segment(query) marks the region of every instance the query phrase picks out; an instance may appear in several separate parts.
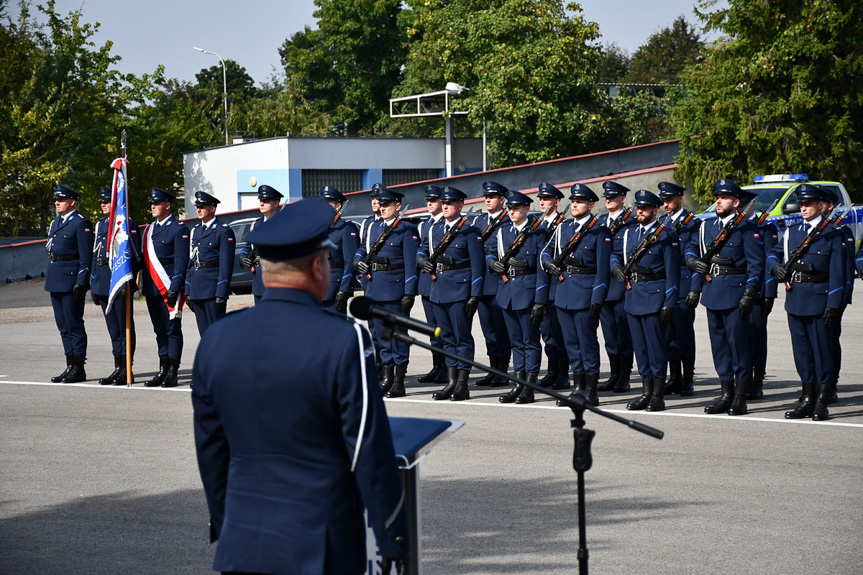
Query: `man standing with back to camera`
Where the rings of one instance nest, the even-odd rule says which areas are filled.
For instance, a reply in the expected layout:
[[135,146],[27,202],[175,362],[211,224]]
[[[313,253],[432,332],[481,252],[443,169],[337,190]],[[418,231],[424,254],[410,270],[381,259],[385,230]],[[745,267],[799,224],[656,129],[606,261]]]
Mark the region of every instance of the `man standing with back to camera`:
[[[401,570],[410,548],[404,496],[385,407],[377,382],[368,333],[354,320],[319,306],[330,285],[328,231],[334,214],[322,199],[309,199],[292,204],[249,234],[259,250],[266,292],[259,305],[230,314],[209,328],[200,341],[193,372],[194,429],[198,463],[210,513],[210,541],[219,541],[212,569],[225,573],[358,575],[366,565],[364,506],[384,559],[384,574],[394,561]],[[223,342],[235,341],[227,353]]]

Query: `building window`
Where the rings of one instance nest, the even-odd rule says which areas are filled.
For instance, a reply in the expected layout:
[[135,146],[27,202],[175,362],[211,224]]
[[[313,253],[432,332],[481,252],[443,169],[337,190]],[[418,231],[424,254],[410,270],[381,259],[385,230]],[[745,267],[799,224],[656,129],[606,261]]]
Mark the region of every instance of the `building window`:
[[343,193],[353,192],[358,191],[363,189],[362,182],[363,170],[322,170],[304,169],[302,172],[302,198],[319,197],[321,188],[325,185],[329,185],[334,187]]
[[385,169],[382,172],[382,184],[387,187],[396,185],[436,179],[440,177],[439,171],[435,169],[393,169],[389,170]]

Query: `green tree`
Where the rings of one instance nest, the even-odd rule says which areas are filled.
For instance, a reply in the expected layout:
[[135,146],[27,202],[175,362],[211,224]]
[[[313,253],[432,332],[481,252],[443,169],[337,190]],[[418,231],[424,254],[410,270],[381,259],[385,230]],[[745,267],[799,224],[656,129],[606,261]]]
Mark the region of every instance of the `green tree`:
[[672,28],[665,28],[649,37],[646,43],[637,50],[631,59],[629,73],[624,76],[624,83],[657,84],[679,84],[679,76],[686,66],[697,62],[701,56],[704,45],[694,28],[687,23],[682,15],[673,21]]
[[716,2],[702,1],[700,16],[708,29],[725,35],[705,52],[705,61],[684,71],[685,97],[671,115],[677,134],[681,139],[681,154],[678,160],[678,179],[691,179],[699,196],[707,197],[715,180],[725,177],[744,183],[758,173],[807,172],[813,177],[839,180],[860,196],[863,167],[860,160],[863,137],[863,20],[863,4],[855,0],[809,0],[805,2],[783,1],[737,0],[727,8],[709,12]]
[[[598,25],[584,21],[580,5],[572,3],[567,6],[568,16],[559,0],[459,0],[437,3],[411,0],[407,29],[411,45],[404,72],[405,78],[393,96],[402,96],[440,90],[451,81],[470,88],[455,103],[469,114],[466,122],[473,134],[479,133],[484,119],[488,121],[489,151],[495,167],[546,160],[606,148],[613,128],[613,119],[607,108],[605,94],[597,85],[597,63],[601,50],[597,43]],[[434,123],[402,120],[430,131]]]
[[606,44],[600,55],[597,66],[598,83],[618,83],[629,73],[631,58],[626,50],[622,48],[616,43]]

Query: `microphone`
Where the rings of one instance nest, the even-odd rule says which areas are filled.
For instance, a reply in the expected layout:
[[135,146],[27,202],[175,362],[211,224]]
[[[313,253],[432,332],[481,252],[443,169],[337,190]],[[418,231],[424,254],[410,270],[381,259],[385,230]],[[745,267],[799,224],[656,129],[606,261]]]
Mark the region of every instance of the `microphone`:
[[432,337],[439,337],[441,332],[440,328],[411,318],[405,315],[389,311],[379,306],[373,299],[366,296],[357,296],[351,302],[350,307],[350,311],[353,316],[359,319],[369,320],[374,317],[383,321],[393,326],[399,326],[409,330],[416,331]]

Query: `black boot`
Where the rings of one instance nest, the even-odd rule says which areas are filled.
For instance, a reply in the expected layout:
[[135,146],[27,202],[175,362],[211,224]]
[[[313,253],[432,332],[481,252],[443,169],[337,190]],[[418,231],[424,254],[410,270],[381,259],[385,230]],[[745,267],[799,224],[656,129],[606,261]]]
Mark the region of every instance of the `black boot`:
[[179,359],[168,357],[168,368],[164,380],[161,384],[161,387],[165,388],[176,387],[178,384],[178,373],[180,361]]
[[559,354],[558,359],[558,370],[559,376],[556,382],[550,388],[554,390],[558,390],[567,389],[569,386],[569,362],[567,357],[563,354]]
[[559,377],[558,366],[558,354],[555,352],[547,354],[548,366],[547,373],[542,379],[538,381],[538,386],[545,388],[550,388],[556,383]]
[[461,401],[469,399],[470,397],[468,385],[469,370],[463,369],[459,369],[457,373],[456,385],[450,397],[450,401]]
[[380,384],[382,395],[386,396],[393,386],[395,382],[395,365],[386,365],[382,367],[382,378]]
[[[498,358],[498,365],[497,369],[503,372],[507,372],[509,368],[510,356],[502,356]],[[495,376],[491,383],[488,385],[491,387],[500,387],[504,386],[509,385],[510,381],[506,378],[502,376]]]
[[838,389],[838,377],[837,380],[832,382],[829,386],[828,400],[828,404],[832,404],[837,403],[839,399],[837,391]]
[[720,398],[710,405],[704,408],[705,413],[711,414],[726,413],[733,403],[734,389],[734,380],[720,380],[721,393]]
[[84,367],[85,361],[86,360],[85,356],[73,355],[73,363],[70,370],[62,380],[62,383],[76,383],[86,381],[86,375]]
[[652,412],[661,411],[665,410],[664,394],[665,386],[661,384],[663,383],[662,380],[654,379],[655,385],[654,383],[653,392],[651,398],[645,409]]
[[160,386],[165,380],[170,362],[170,359],[166,356],[160,356],[159,359],[160,363],[160,367],[159,371],[155,377],[145,383],[145,387],[155,387]]
[[641,396],[632,402],[628,402],[626,406],[628,410],[644,410],[651,401],[654,391],[654,387],[657,386],[662,387],[663,382],[651,378],[643,379],[643,392]]
[[630,391],[630,383],[632,367],[632,363],[631,359],[624,359],[619,362],[618,371],[618,376],[619,378],[612,390],[613,393],[622,393]]
[[600,405],[597,393],[597,389],[599,376],[598,372],[594,374],[588,373],[586,374],[581,374],[585,382],[587,400],[591,405],[596,406]]
[[832,390],[832,386],[828,384],[818,385],[817,392],[817,396],[814,408],[812,414],[812,420],[817,421],[823,421],[829,419],[829,415],[827,405],[828,405]]
[[[516,398],[521,394],[525,386],[521,383],[517,383],[513,389],[509,392],[503,395],[499,396],[499,401],[502,403],[511,403],[515,402]],[[520,371],[515,374],[517,379],[522,380],[526,380],[528,374],[524,371]]]
[[[569,382],[573,389],[569,397],[572,398],[578,391],[578,376],[582,374],[569,373]],[[568,407],[568,404],[564,403],[559,398],[556,402],[556,405],[560,407]]]
[[[480,386],[490,386],[495,378],[496,376],[489,371],[486,375],[475,382],[475,385]],[[495,369],[500,369],[499,364],[499,358],[495,356],[488,356],[489,366]]]
[[673,395],[681,393],[682,389],[682,380],[681,365],[680,361],[669,361],[669,376],[664,386],[663,395]]
[[407,364],[400,366],[395,366],[394,379],[394,383],[386,394],[386,398],[393,398],[404,397],[406,393],[404,382],[407,368]]
[[[521,391],[515,399],[515,404],[526,404],[533,403],[535,399],[534,394],[534,388],[524,385]],[[536,384],[538,379],[538,373],[529,373],[527,382]]]
[[72,367],[74,355],[70,354],[66,354],[66,369],[60,374],[51,378],[51,382],[58,383],[62,381],[66,376]]
[[[127,382],[126,355],[121,356],[121,367],[120,372],[112,385],[116,386],[125,385]],[[133,375],[127,379],[129,379],[130,383],[135,384],[134,375]]]
[[609,379],[601,384],[599,384],[597,390],[603,392],[612,391],[619,380],[619,363],[617,355],[609,355],[610,369],[610,375]]
[[431,371],[424,375],[418,377],[417,382],[420,383],[432,383],[436,381],[441,372],[444,368],[444,356],[438,352],[432,352],[433,364]]
[[753,368],[753,380],[746,395],[746,399],[759,399],[763,398],[763,383],[765,375],[764,371],[758,368]]
[[681,397],[690,397],[694,395],[694,389],[693,385],[694,381],[694,366],[695,360],[693,358],[682,359],[682,380],[680,393]]
[[[115,370],[105,378],[100,378],[97,382],[101,385],[114,385],[120,376],[121,369],[125,372],[125,356],[114,356]],[[125,379],[125,373],[123,375]]]
[[748,381],[735,380],[734,398],[732,403],[728,410],[728,414],[734,416],[741,415],[745,415],[748,413],[746,400],[748,391],[749,383]]
[[457,366],[448,366],[447,368],[449,379],[447,385],[442,389],[433,393],[432,396],[434,400],[445,400],[450,399],[457,384],[459,370],[458,370]]
[[794,409],[785,413],[785,419],[800,419],[811,416],[814,410],[816,397],[816,384],[813,382],[805,382],[802,384],[803,392]]

